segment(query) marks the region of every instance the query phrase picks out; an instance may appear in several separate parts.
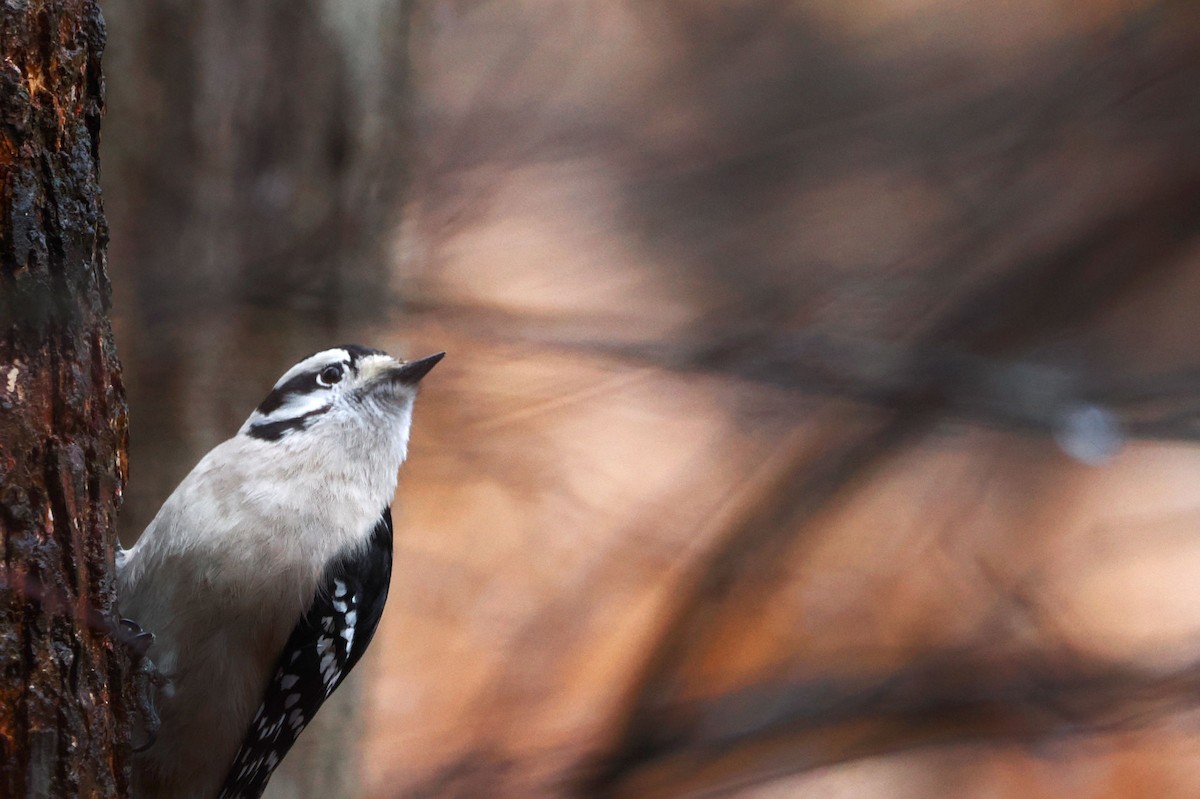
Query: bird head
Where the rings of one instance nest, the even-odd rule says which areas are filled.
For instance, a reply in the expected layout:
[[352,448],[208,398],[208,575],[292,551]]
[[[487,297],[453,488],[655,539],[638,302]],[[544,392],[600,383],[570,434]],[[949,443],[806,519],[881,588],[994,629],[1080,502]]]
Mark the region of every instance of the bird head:
[[240,435],[268,442],[275,442],[329,428],[395,427],[406,443],[412,408],[420,381],[445,355],[441,353],[410,361],[399,360],[379,350],[357,345],[342,345],[307,357],[285,372],[240,429]]

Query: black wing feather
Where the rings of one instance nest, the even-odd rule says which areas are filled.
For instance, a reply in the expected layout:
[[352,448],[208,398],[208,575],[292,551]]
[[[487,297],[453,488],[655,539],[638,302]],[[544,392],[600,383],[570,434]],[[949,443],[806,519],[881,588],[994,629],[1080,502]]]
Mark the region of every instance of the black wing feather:
[[362,656],[371,641],[386,602],[392,563],[392,523],[390,508],[385,508],[366,549],[332,563],[310,608],[289,637],[261,703],[223,784],[219,799],[259,799],[274,770],[320,708]]

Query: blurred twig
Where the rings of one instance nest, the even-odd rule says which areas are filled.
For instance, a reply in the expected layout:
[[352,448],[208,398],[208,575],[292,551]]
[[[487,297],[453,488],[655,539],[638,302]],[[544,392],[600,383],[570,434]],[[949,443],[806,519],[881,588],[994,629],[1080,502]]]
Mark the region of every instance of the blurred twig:
[[1027,743],[1083,734],[1100,734],[1136,728],[1175,712],[1195,708],[1200,700],[1200,662],[1169,673],[1086,659],[1054,659],[1036,651],[996,658],[985,652],[948,651],[932,654],[897,672],[858,677],[838,675],[799,681],[756,685],[736,693],[679,704],[671,709],[672,715],[690,719],[686,736],[676,738],[668,753],[653,760],[614,790],[595,795],[649,799],[678,799],[720,795],[735,788],[844,761],[930,745],[986,739]]
[[700,564],[681,587],[679,599],[633,686],[630,698],[621,705],[630,709],[615,739],[617,744],[605,756],[586,795],[607,796],[631,773],[637,773],[646,764],[674,752],[681,739],[666,710],[673,700],[671,674],[707,625],[711,624],[735,584],[754,579],[769,562],[784,556],[803,523],[872,466],[918,432],[937,412],[932,405],[893,415],[876,428],[814,463],[800,454],[784,467],[746,514],[736,520],[723,537],[704,555]]
[[[692,742],[719,714],[670,712],[677,703],[672,678],[721,608],[735,583],[752,584],[762,565],[784,556],[812,515],[901,444],[947,413],[974,415],[990,421],[1054,430],[1065,406],[1084,403],[1086,395],[1068,375],[1026,367],[993,367],[994,359],[1052,338],[1066,327],[1091,321],[1117,303],[1131,288],[1178,265],[1181,249],[1192,241],[1200,218],[1200,180],[1169,186],[1115,219],[1108,219],[1048,255],[1012,267],[959,300],[919,341],[859,366],[860,373],[847,375],[846,358],[833,359],[827,386],[855,386],[858,397],[890,409],[881,426],[814,463],[800,458],[784,469],[758,504],[734,523],[680,587],[680,596],[641,672],[632,682],[627,708],[609,749],[602,756],[586,793],[598,796],[647,795],[628,789],[676,758],[694,766]],[[813,361],[797,363],[795,348],[778,346],[778,333],[768,330],[723,339],[720,333],[673,365],[697,371],[723,373],[800,388],[813,373]],[[695,784],[695,769],[674,774],[676,784]],[[1136,271],[1129,263],[1138,254],[1150,256]],[[1058,683],[1038,681],[1039,690],[1053,691]],[[747,742],[766,744],[761,737],[747,736]],[[793,750],[797,769],[806,760]],[[713,758],[712,768],[719,771],[722,758]],[[933,694],[918,701],[945,701]],[[744,762],[749,753],[738,752],[735,759]]]

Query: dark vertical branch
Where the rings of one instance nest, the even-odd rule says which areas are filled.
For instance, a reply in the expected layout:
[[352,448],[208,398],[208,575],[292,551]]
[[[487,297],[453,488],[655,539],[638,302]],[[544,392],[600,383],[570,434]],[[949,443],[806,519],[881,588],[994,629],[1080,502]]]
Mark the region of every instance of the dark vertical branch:
[[[117,316],[130,383],[133,471],[121,533],[133,541],[175,485],[208,449],[234,432],[282,367],[307,353],[346,341],[379,339],[362,329],[385,319],[395,303],[390,284],[392,245],[407,184],[408,2],[344,3],[337,0],[212,0],[201,3],[151,3],[111,0],[105,6],[112,23],[110,114],[106,130],[106,190],[112,222],[114,259],[120,266]],[[274,777],[269,795],[333,797],[354,796],[358,674],[327,705]]]

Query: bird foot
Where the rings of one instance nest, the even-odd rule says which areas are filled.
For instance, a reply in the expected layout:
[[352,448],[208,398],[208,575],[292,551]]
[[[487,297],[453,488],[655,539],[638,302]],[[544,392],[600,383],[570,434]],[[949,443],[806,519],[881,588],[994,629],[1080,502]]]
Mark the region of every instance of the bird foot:
[[116,639],[128,650],[135,667],[134,675],[135,707],[139,717],[139,725],[145,739],[142,743],[133,745],[133,752],[144,752],[155,743],[162,722],[154,703],[156,692],[170,684],[170,680],[161,672],[147,654],[155,639],[153,634],[144,630],[132,620],[121,618],[118,625]]

